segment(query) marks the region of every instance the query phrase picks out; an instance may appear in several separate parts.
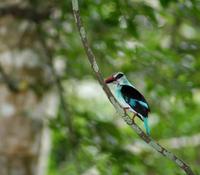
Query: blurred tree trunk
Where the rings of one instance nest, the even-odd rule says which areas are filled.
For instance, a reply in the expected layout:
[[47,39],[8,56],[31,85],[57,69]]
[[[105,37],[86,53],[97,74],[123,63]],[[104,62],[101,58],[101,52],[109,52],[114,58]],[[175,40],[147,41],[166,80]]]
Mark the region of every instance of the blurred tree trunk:
[[[46,58],[45,53],[40,44],[40,42],[37,36],[37,24],[31,20],[25,19],[20,19],[8,14],[6,15],[0,16],[0,59],[1,71],[0,76],[1,80],[0,85],[0,175],[35,175],[44,174],[45,170],[44,160],[39,155],[45,155],[44,151],[48,150],[49,140],[49,133],[44,121],[48,114],[48,105],[52,102],[51,99],[53,93],[50,93],[50,88],[51,81],[49,78],[51,74],[48,67],[45,63]],[[1,5],[10,6],[13,2],[8,0],[6,5],[5,1],[0,3]],[[22,2],[20,4],[26,5]]]

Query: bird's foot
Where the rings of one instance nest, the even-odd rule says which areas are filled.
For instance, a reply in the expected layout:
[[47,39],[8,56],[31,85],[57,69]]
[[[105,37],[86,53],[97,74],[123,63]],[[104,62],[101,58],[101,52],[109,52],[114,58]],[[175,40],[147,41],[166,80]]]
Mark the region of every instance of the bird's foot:
[[129,109],[129,107],[125,107],[123,108],[126,113],[127,113],[127,112]]
[[133,123],[134,121],[134,120],[137,115],[137,113],[134,113],[132,119]]

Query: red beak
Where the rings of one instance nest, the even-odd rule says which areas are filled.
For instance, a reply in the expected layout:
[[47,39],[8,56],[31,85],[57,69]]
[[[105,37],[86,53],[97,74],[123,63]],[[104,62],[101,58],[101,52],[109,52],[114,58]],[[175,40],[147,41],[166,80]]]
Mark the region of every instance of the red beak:
[[114,80],[115,82],[115,78],[112,76],[109,77],[104,80],[104,82],[108,84],[113,82]]

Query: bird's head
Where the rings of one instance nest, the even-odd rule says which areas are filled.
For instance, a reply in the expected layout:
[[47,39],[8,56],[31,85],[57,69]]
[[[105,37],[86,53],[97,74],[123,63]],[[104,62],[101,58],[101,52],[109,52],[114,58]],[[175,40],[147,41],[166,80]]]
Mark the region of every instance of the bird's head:
[[105,79],[105,83],[108,84],[112,83],[115,84],[119,85],[122,84],[126,84],[123,82],[127,81],[126,76],[121,72],[117,72],[119,73],[116,73],[109,77]]

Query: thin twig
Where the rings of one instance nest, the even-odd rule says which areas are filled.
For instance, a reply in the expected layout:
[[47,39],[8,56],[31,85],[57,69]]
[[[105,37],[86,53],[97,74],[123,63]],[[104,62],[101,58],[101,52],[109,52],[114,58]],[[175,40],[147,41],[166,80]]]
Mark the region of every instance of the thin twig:
[[[63,117],[66,125],[69,131],[67,135],[68,139],[69,138],[71,154],[68,155],[69,159],[72,158],[70,159],[76,158],[78,153],[77,154],[76,150],[72,148],[74,148],[76,147],[78,142],[74,128],[73,124],[73,120],[71,115],[71,111],[69,110],[69,106],[68,102],[65,98],[65,92],[63,87],[61,78],[57,75],[56,71],[53,65],[53,55],[52,50],[48,47],[46,42],[45,41],[44,34],[42,30],[39,25],[38,30],[38,34],[40,38],[40,43],[41,41],[42,46],[45,51],[48,58],[48,63],[47,63],[51,70],[55,83],[58,93],[60,99],[60,103]],[[77,169],[76,170],[77,174],[81,174],[81,169],[79,165],[77,165]]]
[[97,79],[102,87],[108,98],[118,112],[122,117],[127,124],[131,126],[141,139],[143,140],[154,149],[162,155],[173,161],[176,164],[183,170],[185,171],[187,175],[194,175],[194,174],[189,166],[182,160],[159,144],[150,137],[145,134],[142,130],[126,113],[126,112],[120,105],[113,95],[108,87],[104,82],[101,72],[97,64],[95,56],[92,50],[89,45],[85,29],[82,23],[80,14],[78,0],[72,0],[72,5],[73,9],[74,17],[81,39],[84,48],[93,71],[95,74]]
[[59,76],[57,74],[54,68],[53,63],[53,56],[52,52],[47,45],[46,40],[45,42],[44,34],[42,30],[39,25],[37,32],[38,32],[38,35],[42,46],[48,58],[48,59],[47,63],[50,68],[55,82],[56,88],[57,88],[60,100],[61,107],[62,111],[63,109],[62,114],[66,123],[67,128],[69,129],[69,133],[68,135],[71,146],[73,146],[75,145],[77,141],[76,140],[75,132],[73,127],[72,120],[69,109],[68,110],[68,105],[66,99],[65,101],[64,93],[64,89],[62,85],[62,83]]

